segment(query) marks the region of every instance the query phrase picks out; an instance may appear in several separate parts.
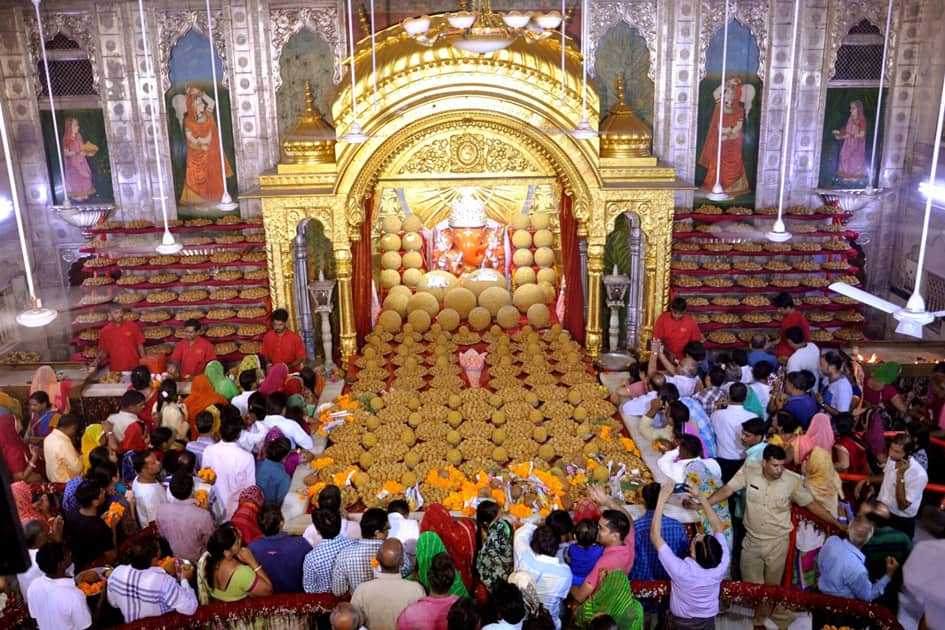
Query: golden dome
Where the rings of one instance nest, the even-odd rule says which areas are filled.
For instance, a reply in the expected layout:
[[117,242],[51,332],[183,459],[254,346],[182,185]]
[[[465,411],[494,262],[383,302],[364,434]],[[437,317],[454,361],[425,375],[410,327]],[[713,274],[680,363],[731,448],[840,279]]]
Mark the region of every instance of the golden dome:
[[335,159],[335,129],[327,123],[315,107],[310,82],[305,81],[306,107],[298,117],[296,123],[289,131],[281,144],[282,152],[282,164],[320,164],[333,163]]
[[609,158],[645,157],[651,155],[652,132],[625,103],[623,82],[619,74],[616,79],[616,104],[611,110],[605,119],[601,121],[599,129],[600,137],[600,158]]

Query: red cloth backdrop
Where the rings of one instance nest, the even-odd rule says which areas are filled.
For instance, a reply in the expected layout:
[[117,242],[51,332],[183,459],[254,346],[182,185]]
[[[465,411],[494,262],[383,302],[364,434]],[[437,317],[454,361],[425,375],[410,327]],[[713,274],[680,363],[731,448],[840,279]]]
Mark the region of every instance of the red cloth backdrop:
[[564,316],[562,323],[565,329],[570,331],[575,340],[583,344],[585,340],[584,299],[582,283],[582,273],[577,230],[578,225],[572,211],[573,199],[562,192],[559,214],[559,223],[561,235],[562,259],[566,280]]
[[373,217],[374,196],[373,194],[364,201],[364,220],[360,228],[360,240],[352,244],[352,286],[354,315],[358,345],[360,346],[365,335],[370,333],[372,327],[371,316],[373,271],[372,266],[371,228]]

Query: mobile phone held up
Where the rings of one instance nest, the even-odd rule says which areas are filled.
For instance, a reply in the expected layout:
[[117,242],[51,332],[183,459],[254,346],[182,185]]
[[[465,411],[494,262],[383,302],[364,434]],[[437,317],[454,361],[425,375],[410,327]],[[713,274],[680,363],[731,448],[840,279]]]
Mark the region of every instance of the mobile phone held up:
[[673,493],[676,494],[682,494],[688,491],[687,485],[684,483],[679,483],[674,486]]

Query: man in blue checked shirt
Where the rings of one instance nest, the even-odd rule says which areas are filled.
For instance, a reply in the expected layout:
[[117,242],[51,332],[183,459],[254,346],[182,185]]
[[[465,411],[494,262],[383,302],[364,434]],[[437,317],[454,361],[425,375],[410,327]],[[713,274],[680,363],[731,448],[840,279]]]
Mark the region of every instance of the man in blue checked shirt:
[[[650,528],[660,491],[660,484],[653,482],[643,488],[642,495],[647,512],[634,521],[635,549],[636,553],[633,566],[629,575],[630,580],[668,580],[669,577],[658,558],[658,553],[650,538]],[[663,515],[661,532],[663,539],[675,555],[682,559],[688,557],[690,540],[685,526],[674,518]],[[641,600],[647,616],[657,611],[658,599],[645,598]]]

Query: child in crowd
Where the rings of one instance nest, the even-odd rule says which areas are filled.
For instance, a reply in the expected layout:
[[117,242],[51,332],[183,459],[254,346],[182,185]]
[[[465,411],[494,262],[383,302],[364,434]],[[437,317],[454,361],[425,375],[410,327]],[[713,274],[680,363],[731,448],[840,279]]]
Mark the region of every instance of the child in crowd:
[[166,452],[175,448],[174,435],[174,431],[168,427],[156,427],[150,431],[150,443],[151,449],[155,454],[159,461],[163,461]]
[[599,558],[603,553],[603,547],[597,543],[598,525],[594,520],[586,519],[579,522],[575,527],[575,543],[569,546],[565,553],[566,560],[572,571],[572,587],[581,586]]

